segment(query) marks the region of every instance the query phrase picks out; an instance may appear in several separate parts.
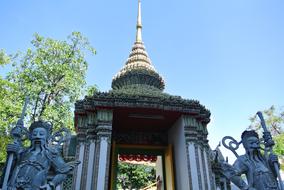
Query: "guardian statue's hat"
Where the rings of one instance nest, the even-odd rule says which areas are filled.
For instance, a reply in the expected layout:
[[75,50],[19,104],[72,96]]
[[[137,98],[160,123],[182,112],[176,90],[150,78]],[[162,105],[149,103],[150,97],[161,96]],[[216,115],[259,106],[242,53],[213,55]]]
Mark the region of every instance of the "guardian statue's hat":
[[241,136],[241,138],[242,140],[247,138],[250,137],[255,137],[259,139],[259,137],[257,133],[253,130],[247,130],[243,132]]
[[29,128],[30,133],[31,132],[36,128],[42,128],[46,129],[46,130],[48,134],[49,137],[52,133],[52,127],[53,127],[51,122],[49,122],[40,120],[38,121],[33,122]]

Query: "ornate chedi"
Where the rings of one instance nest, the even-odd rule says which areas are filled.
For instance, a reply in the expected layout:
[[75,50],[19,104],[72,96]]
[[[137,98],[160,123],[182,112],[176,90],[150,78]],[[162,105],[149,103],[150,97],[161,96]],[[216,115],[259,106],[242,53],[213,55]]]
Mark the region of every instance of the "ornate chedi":
[[142,88],[146,86],[154,88],[158,90],[163,90],[165,85],[163,80],[161,76],[157,73],[149,58],[142,40],[142,32],[141,9],[141,4],[139,3],[138,11],[136,39],[129,56],[124,67],[114,76],[112,83],[112,88],[115,90],[120,90],[132,88]]

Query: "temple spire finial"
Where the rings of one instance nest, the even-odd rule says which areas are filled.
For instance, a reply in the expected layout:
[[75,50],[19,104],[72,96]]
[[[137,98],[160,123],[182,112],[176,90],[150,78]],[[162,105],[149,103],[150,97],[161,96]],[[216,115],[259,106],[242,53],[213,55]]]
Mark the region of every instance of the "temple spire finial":
[[137,21],[136,30],[137,28],[136,35],[136,42],[142,42],[142,25],[141,10],[141,0],[138,0],[138,12]]

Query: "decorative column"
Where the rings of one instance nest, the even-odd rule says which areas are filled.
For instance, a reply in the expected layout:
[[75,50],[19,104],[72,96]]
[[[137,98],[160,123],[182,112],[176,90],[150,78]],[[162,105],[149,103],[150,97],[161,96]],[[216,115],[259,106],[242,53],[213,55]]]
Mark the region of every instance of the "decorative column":
[[210,154],[211,150],[208,143],[207,137],[208,135],[207,126],[203,126],[203,157],[205,169],[205,174],[206,184],[208,185],[208,189],[211,190],[215,190],[215,177],[213,175],[211,162],[210,158]]
[[209,147],[207,137],[208,133],[205,124],[203,124],[199,121],[193,117],[189,116],[184,116],[183,118],[185,135],[187,147],[189,164],[190,169],[189,170],[191,178],[191,189],[195,190],[199,189],[200,190],[212,190],[213,186],[212,185],[212,180],[210,176],[212,176],[211,165],[209,161]]
[[184,125],[184,129],[186,144],[188,161],[189,173],[191,183],[190,185],[190,189],[193,190],[197,190],[202,189],[200,175],[200,170],[198,158],[197,145],[197,124],[195,119],[189,116],[184,116],[183,119]]
[[205,142],[204,143],[204,138],[203,129],[204,129],[201,123],[195,120],[195,124],[197,127],[197,139],[196,148],[196,152],[198,159],[199,174],[199,178],[201,183],[201,189],[208,190],[208,186],[206,178],[207,178],[205,168],[205,162],[203,154]]
[[107,190],[108,188],[109,176],[110,158],[111,142],[112,126],[112,122],[113,114],[112,110],[103,109],[97,111],[97,117],[96,136],[97,134],[96,141],[95,165],[94,178],[95,176],[94,183],[94,187],[96,187],[92,189],[103,190]]
[[87,161],[84,178],[85,180],[85,188],[86,190],[90,190],[94,189],[93,184],[94,186],[93,175],[95,159],[95,153],[96,145],[95,141],[96,137],[96,129],[95,131],[96,123],[96,116],[95,112],[88,112],[87,115],[88,128],[87,133],[87,147],[85,153],[85,157]]
[[78,129],[77,135],[78,143],[76,149],[76,160],[78,160],[81,162],[75,170],[74,175],[73,181],[73,185],[72,189],[75,190],[82,189],[81,182],[82,184],[83,168],[84,164],[85,166],[85,161],[84,157],[85,149],[86,136],[87,126],[86,117],[83,115],[79,115],[77,119],[77,131]]

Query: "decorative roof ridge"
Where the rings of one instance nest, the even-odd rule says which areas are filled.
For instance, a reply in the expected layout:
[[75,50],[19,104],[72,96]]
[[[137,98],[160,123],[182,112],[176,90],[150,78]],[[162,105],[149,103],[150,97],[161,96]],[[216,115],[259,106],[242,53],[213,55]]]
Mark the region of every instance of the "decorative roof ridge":
[[196,117],[201,119],[204,123],[209,123],[211,114],[209,110],[197,100],[184,99],[180,96],[176,96],[172,95],[162,92],[157,93],[158,91],[153,95],[153,91],[145,86],[145,88],[138,88],[141,89],[145,89],[139,92],[135,91],[137,89],[133,89],[132,94],[129,88],[125,91],[120,89],[118,90],[111,90],[108,92],[95,92],[93,96],[86,96],[82,101],[77,101],[75,105],[75,109],[79,112],[84,110],[88,107],[113,107],[111,108],[120,107],[125,107],[146,108],[161,109],[165,110],[182,112],[186,114],[191,114],[196,115]]

